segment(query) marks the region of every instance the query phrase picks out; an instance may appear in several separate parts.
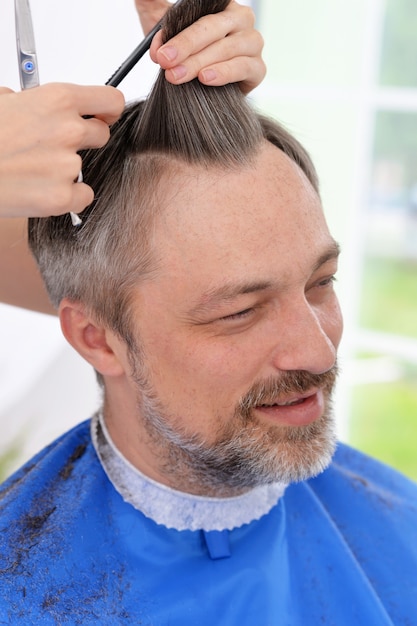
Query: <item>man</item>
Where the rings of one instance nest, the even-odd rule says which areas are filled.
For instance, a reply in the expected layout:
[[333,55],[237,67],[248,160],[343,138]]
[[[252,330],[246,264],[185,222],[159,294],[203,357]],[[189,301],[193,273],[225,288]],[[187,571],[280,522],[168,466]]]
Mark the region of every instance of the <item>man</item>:
[[[210,90],[196,83],[175,89],[160,78],[145,105],[133,105],[116,124],[106,149],[83,158],[83,172],[96,191],[96,200],[83,214],[83,226],[76,230],[67,217],[32,220],[29,238],[69,342],[95,367],[105,392],[102,412],[52,444],[4,485],[2,495],[1,619],[12,623],[202,625],[408,624],[413,622],[417,608],[417,535],[416,486],[398,474],[340,444],[334,455],[335,440],[330,399],[336,376],[336,353],[343,326],[333,286],[339,248],[326,227],[319,199],[315,171],[304,149],[278,125],[254,114],[234,86]],[[221,11],[222,2],[205,0],[174,9],[167,20],[166,37],[197,19],[203,11]]]

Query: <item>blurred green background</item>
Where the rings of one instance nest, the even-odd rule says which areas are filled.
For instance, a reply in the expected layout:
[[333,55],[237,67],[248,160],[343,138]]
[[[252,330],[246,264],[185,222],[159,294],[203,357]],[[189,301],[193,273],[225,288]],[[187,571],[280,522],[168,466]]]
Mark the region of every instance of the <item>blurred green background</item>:
[[[386,369],[392,368],[393,372],[391,380],[353,386],[349,442],[355,446],[399,469],[413,479],[417,480],[416,438],[417,426],[417,362],[412,363],[397,356],[389,358],[385,361]],[[417,263],[396,259],[370,257],[366,259],[362,290],[360,320],[364,327],[371,328],[394,336],[401,331],[405,338],[417,340]],[[363,360],[370,363],[370,367],[381,359],[381,354],[368,354],[357,355]]]

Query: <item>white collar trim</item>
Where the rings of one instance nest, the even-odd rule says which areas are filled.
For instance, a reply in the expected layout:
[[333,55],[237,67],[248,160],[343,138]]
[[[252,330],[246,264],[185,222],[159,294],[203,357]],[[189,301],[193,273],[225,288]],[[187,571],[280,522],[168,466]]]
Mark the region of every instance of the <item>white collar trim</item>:
[[231,530],[256,520],[270,512],[284,492],[286,485],[282,483],[275,483],[259,486],[240,496],[228,498],[201,497],[174,490],[147,477],[131,464],[116,447],[110,436],[101,414],[96,414],[91,421],[91,433],[93,444],[103,468],[114,487],[127,502],[157,523],[171,529],[196,531],[197,530],[212,531]]

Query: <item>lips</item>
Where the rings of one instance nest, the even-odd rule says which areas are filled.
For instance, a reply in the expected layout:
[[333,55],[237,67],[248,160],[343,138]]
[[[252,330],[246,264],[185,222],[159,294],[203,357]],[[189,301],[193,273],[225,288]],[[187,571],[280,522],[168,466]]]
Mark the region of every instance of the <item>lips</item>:
[[321,417],[324,410],[324,399],[322,389],[310,391],[304,394],[293,395],[289,397],[279,399],[273,402],[258,405],[254,408],[262,418],[285,425],[294,426],[301,426],[309,424]]
[[264,408],[266,407],[283,406],[292,406],[304,402],[304,398],[300,398],[292,401],[281,402],[277,402],[272,404],[265,404],[259,405]]

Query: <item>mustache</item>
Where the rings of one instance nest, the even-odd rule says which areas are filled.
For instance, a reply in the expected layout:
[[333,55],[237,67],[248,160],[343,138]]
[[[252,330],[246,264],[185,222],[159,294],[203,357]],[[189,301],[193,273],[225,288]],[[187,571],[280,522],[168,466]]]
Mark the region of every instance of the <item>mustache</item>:
[[239,406],[239,412],[243,415],[249,415],[252,409],[262,404],[273,404],[278,402],[288,395],[301,394],[307,393],[311,390],[321,388],[325,393],[330,394],[335,384],[339,370],[336,363],[332,368],[325,372],[320,374],[314,374],[307,371],[299,370],[289,371],[282,373],[279,379],[271,378],[254,384],[245,396],[240,399]]

